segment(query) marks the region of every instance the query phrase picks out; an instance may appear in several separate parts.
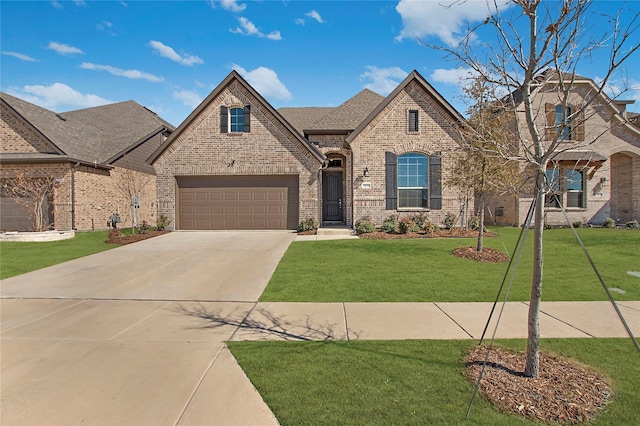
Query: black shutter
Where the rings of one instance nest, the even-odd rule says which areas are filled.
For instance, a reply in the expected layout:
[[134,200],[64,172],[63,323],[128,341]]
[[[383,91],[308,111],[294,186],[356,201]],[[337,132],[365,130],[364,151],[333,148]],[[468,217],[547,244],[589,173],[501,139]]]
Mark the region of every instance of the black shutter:
[[397,210],[397,157],[395,153],[391,152],[385,152],[385,171],[386,199],[386,210]]
[[251,106],[249,105],[245,105],[243,111],[243,132],[248,133],[250,132],[250,116]]
[[437,210],[442,209],[442,194],[441,171],[441,153],[436,153],[429,157],[429,183],[430,195],[429,208]]
[[228,133],[228,108],[225,106],[221,106],[220,109],[220,133]]

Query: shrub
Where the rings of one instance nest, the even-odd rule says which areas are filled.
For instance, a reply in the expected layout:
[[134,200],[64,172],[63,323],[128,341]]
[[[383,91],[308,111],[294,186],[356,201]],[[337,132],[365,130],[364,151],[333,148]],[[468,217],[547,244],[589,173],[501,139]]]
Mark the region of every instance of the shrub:
[[480,228],[480,219],[479,217],[474,215],[470,217],[468,223],[468,227],[473,230],[479,230]]
[[156,229],[159,230],[163,230],[170,224],[170,220],[169,219],[166,215],[162,214],[158,216],[156,223]]
[[603,225],[606,228],[613,228],[615,227],[615,223],[614,219],[608,217],[604,220]]
[[387,233],[391,233],[395,232],[398,227],[399,222],[398,221],[398,216],[396,215],[391,215],[384,221],[382,226],[382,230]]
[[574,223],[572,224],[574,228],[582,228],[583,224],[583,222],[581,221],[574,221],[576,222],[572,222]]
[[112,240],[117,238],[121,236],[121,234],[120,230],[116,228],[112,228],[109,232],[109,240]]
[[371,233],[375,231],[375,226],[372,221],[372,218],[369,216],[365,216],[358,220],[355,224],[355,230],[358,235],[360,234]]
[[412,218],[413,222],[414,222],[418,229],[423,229],[425,225],[428,221],[428,216],[424,213],[418,213],[420,214],[415,214]]
[[457,221],[457,215],[453,213],[447,213],[444,219],[444,225],[447,230],[452,229],[455,225]]
[[417,232],[419,228],[418,228],[413,219],[411,216],[403,216],[400,220],[398,224],[398,229],[400,233],[405,234],[409,232]]
[[632,229],[639,229],[640,227],[640,226],[637,220],[633,220],[626,223],[626,227]]
[[432,234],[438,231],[439,231],[439,227],[437,224],[430,222],[425,222],[422,229],[424,229],[428,234]]
[[141,234],[145,234],[149,231],[150,227],[147,221],[145,220],[143,220],[142,224],[138,226],[138,232]]
[[301,232],[318,229],[317,228],[317,224],[315,220],[316,219],[310,218],[309,219],[301,221],[297,227],[297,232]]

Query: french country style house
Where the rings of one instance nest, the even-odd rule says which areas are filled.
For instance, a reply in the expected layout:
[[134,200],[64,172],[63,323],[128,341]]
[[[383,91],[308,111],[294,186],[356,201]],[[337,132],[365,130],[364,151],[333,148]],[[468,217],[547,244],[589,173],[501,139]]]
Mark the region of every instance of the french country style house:
[[321,225],[340,225],[351,227],[361,218],[370,217],[378,226],[389,215],[424,214],[430,222],[441,223],[447,213],[459,214],[472,206],[462,202],[456,189],[445,185],[459,151],[459,124],[464,118],[415,70],[386,98],[366,89],[336,107],[283,108],[276,110],[236,72],[232,71],[149,158],[157,174],[158,213],[168,216],[176,230],[256,229],[295,229],[300,221],[312,219]]
[[[0,178],[2,183],[14,182],[17,175],[34,180],[55,177],[56,184],[52,199],[46,200],[46,220],[49,228],[59,230],[84,230],[106,228],[110,216],[119,212],[123,225],[131,222],[131,200],[128,193],[135,194],[139,206],[136,210],[139,224],[146,220],[151,226],[156,224],[156,185],[155,170],[145,161],[171,133],[174,127],[146,108],[135,102],[131,101],[62,113],[56,113],[5,93],[0,93]],[[0,231],[32,231],[34,222],[25,206],[3,192],[0,199]]]

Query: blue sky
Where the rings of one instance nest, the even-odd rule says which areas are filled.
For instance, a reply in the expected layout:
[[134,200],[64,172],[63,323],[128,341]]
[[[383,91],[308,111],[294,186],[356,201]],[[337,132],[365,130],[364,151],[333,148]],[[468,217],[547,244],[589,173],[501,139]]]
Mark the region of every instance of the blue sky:
[[[1,21],[0,90],[57,112],[128,100],[134,100],[151,109],[176,126],[235,68],[275,107],[312,106],[337,106],[366,87],[386,96],[407,74],[416,69],[463,114],[467,109],[460,97],[460,72],[455,63],[445,60],[442,53],[425,47],[416,36],[428,42],[452,42],[467,25],[484,19],[487,10],[484,1],[471,0],[448,8],[441,6],[453,1],[410,0],[392,1],[308,1],[286,0],[243,1],[239,0],[189,1],[30,1],[16,2],[1,0],[0,5]],[[621,97],[637,101],[628,110],[640,112],[640,55],[636,54],[617,75],[614,84],[626,79],[633,89]],[[640,2],[595,1],[591,11],[595,13],[625,9],[628,16],[638,12]],[[602,56],[581,62],[578,73],[596,79],[604,73]]]

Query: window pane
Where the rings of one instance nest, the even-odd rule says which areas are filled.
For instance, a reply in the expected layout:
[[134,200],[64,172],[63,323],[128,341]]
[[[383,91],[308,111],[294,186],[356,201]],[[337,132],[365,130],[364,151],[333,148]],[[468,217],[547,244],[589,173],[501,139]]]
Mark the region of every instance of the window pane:
[[244,117],[242,108],[232,108],[230,116],[231,132],[243,132],[244,128]]
[[582,191],[583,187],[582,180],[582,172],[575,170],[566,170],[566,187],[567,191]]
[[568,192],[567,195],[567,207],[583,207],[583,193],[581,192]]
[[427,207],[428,191],[425,189],[400,189],[398,192],[398,207],[401,208],[414,207],[425,208]]
[[559,170],[557,169],[547,169],[545,173],[546,175],[546,187],[547,191],[559,191],[560,186],[559,185]]
[[570,121],[568,119],[572,112],[570,107],[566,107],[566,115],[562,113],[565,110],[562,105],[558,105],[555,107],[556,123],[556,130],[560,135],[560,140],[572,140],[571,134],[572,130]]

